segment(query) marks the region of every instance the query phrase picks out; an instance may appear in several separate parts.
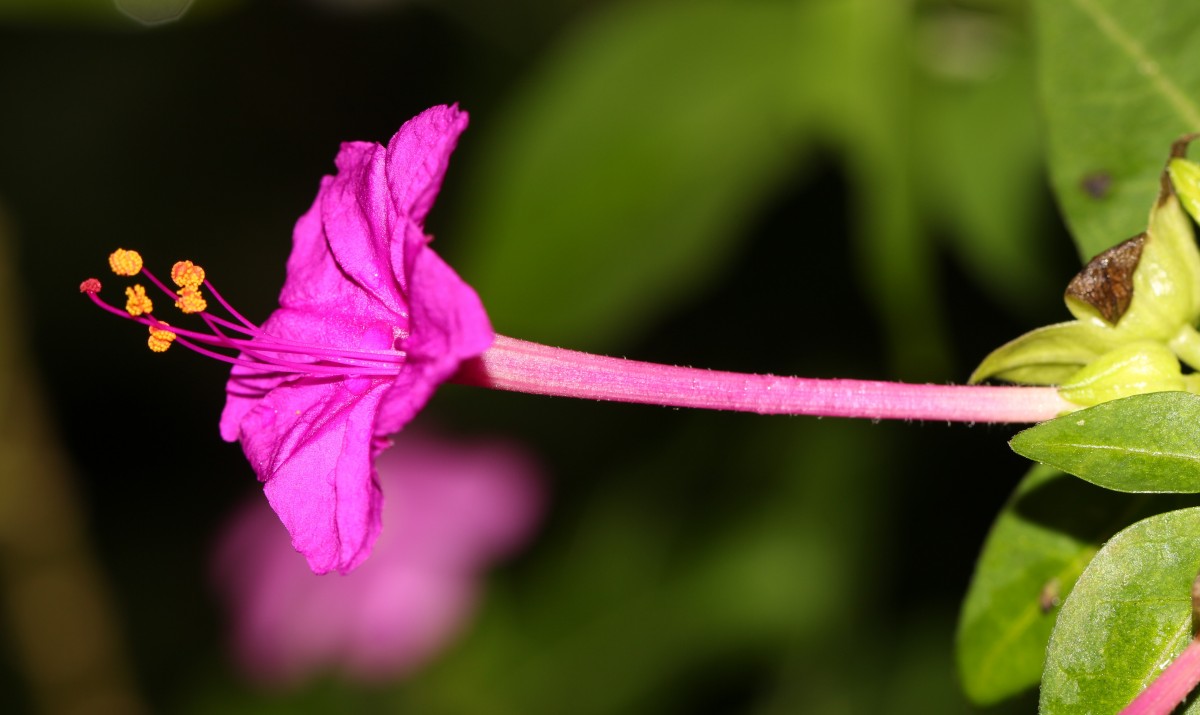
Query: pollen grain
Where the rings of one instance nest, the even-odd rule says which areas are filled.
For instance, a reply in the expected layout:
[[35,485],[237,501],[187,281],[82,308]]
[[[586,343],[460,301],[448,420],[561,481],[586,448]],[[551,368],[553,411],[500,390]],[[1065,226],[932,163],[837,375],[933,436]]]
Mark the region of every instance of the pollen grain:
[[174,264],[171,271],[171,275],[174,282],[181,288],[185,288],[196,290],[205,279],[205,272],[203,268],[190,261],[179,261]]
[[140,284],[136,284],[126,289],[127,301],[126,306],[126,310],[131,316],[136,317],[153,311],[153,305],[151,299],[146,295],[144,287]]
[[203,312],[207,307],[207,303],[200,291],[194,288],[185,287],[178,291],[179,298],[174,305],[186,314],[191,314]]
[[[148,347],[154,352],[160,353],[166,351],[177,337],[175,333],[157,326],[150,326],[149,330]],[[169,325],[163,321],[162,326]]]
[[137,251],[129,250],[119,248],[109,256],[109,263],[112,270],[115,274],[122,276],[133,276],[138,274],[142,270],[143,264],[143,259]]

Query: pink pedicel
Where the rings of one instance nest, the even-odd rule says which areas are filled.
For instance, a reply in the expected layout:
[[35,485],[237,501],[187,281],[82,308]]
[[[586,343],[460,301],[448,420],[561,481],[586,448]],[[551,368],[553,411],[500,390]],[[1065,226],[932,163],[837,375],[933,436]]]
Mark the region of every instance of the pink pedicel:
[[1121,711],[1119,715],[1170,715],[1200,681],[1200,640],[1193,639],[1189,644],[1152,683]]

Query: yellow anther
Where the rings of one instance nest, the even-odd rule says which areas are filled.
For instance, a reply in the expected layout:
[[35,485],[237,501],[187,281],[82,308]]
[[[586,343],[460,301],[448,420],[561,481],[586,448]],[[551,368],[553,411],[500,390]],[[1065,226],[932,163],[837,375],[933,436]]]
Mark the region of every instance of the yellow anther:
[[174,305],[186,314],[191,314],[203,312],[207,308],[207,304],[199,290],[185,287],[178,291],[179,298]]
[[[149,331],[148,346],[152,351],[160,353],[166,351],[177,337],[176,333],[154,326],[150,326]],[[167,323],[164,322],[160,324],[166,327]]]
[[142,270],[143,264],[142,258],[138,252],[119,248],[109,256],[109,263],[112,270],[115,274],[122,276],[133,276],[138,274]]
[[126,306],[127,312],[132,316],[137,317],[143,314],[152,312],[153,306],[151,299],[145,293],[145,289],[141,284],[136,284],[131,287],[126,288],[127,301]]
[[174,264],[171,273],[173,281],[182,288],[198,289],[200,285],[205,279],[205,273],[203,268],[189,261],[181,261]]

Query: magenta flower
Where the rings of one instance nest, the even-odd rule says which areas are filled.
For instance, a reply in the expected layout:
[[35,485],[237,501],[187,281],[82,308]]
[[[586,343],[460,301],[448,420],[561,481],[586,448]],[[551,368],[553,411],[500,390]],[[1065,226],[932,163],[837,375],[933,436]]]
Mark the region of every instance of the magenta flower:
[[248,677],[265,684],[294,684],[319,672],[335,670],[356,680],[375,681],[409,674],[445,648],[464,627],[479,594],[481,573],[491,564],[515,552],[528,540],[541,513],[542,495],[538,473],[529,456],[511,445],[492,442],[457,444],[416,434],[405,435],[378,460],[379,476],[389,494],[384,512],[388,523],[375,546],[373,557],[350,575],[319,577],[312,574],[291,547],[268,507],[256,499],[237,511],[220,537],[215,554],[214,582],[230,614],[232,654]]
[[[161,353],[177,342],[193,351],[234,364],[220,426],[225,440],[240,440],[270,502],[314,572],[349,571],[365,560],[381,527],[382,494],[371,463],[444,380],[537,394],[758,413],[979,422],[1034,422],[1076,408],[1051,387],[952,386],[753,375],[660,365],[586,354],[494,335],[478,297],[429,247],[422,225],[441,184],[449,156],[468,118],[454,106],[431,108],[402,126],[386,148],[370,143],[345,143],[336,160],[338,174],[323,179],[314,206],[298,221],[279,307],[260,328],[224,301],[198,265],[182,260],[171,269],[175,292],[146,269],[139,253],[119,249],[110,256],[110,267],[119,276],[143,276],[169,297],[183,313],[199,315],[208,330],[185,329],[159,320],[143,285],[129,286],[124,311],[101,300],[99,280],[87,279],[79,287],[98,307],[149,327],[148,347]],[[230,320],[210,313],[204,290],[231,315]]]
[[[270,502],[315,572],[348,571],[365,559],[380,529],[381,492],[371,462],[387,445],[387,437],[399,431],[423,406],[437,386],[455,372],[462,360],[478,355],[492,342],[493,332],[478,297],[429,247],[422,225],[438,191],[457,138],[467,123],[467,116],[454,107],[437,106],[404,124],[387,147],[361,142],[344,144],[336,159],[337,175],[323,178],[314,206],[298,220],[279,307],[261,327],[263,353],[272,358],[272,343],[286,341],[381,353],[387,361],[387,375],[265,372],[257,365],[235,365],[227,388],[228,398],[220,425],[222,437],[240,442]],[[262,359],[253,339],[243,355]]]

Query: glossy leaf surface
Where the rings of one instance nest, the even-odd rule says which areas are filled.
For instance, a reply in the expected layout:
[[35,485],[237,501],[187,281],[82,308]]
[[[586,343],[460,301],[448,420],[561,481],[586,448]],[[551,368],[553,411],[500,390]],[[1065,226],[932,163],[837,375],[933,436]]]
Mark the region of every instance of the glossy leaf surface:
[[[1188,508],[1148,518],[1119,533],[1097,554],[1065,602],[1049,644],[1041,694],[1040,712],[1044,715],[1067,715],[1077,713],[1118,712],[1151,682],[1192,637],[1191,586],[1200,564],[1200,508]],[[1200,706],[1193,701],[1184,712],[1200,712]]]
[[1028,458],[1056,467],[1103,487],[1124,492],[1200,492],[1200,396],[1182,392],[1158,392],[1111,401],[1039,424],[1016,435],[1010,443],[1014,451]]

